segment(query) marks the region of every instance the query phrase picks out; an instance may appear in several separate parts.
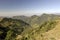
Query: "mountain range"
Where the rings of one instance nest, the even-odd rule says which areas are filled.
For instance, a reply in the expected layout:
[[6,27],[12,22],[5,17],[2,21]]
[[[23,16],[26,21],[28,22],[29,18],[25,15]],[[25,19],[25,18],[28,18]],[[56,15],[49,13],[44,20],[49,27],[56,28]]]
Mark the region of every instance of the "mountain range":
[[[60,37],[59,37],[60,34],[59,33],[60,33],[60,31],[58,31],[60,27],[59,27],[59,22],[60,22],[60,15],[56,15],[56,14],[43,14],[39,16],[38,15],[33,15],[33,16],[13,16],[13,17],[9,18],[8,17],[0,17],[0,40],[59,40]],[[57,34],[58,36],[54,35]],[[49,34],[48,36],[47,34]],[[53,32],[53,35],[52,35]],[[56,33],[56,32],[58,32]],[[57,31],[56,31],[57,30]]]

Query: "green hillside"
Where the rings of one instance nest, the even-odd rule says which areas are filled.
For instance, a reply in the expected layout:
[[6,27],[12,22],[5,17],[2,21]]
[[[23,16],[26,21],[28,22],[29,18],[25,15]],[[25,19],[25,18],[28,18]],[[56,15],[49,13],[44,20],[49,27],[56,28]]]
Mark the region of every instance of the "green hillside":
[[29,24],[26,23],[21,20],[14,19],[10,18],[2,18],[0,22],[0,40],[14,40],[16,36],[21,34],[28,26],[29,28]]

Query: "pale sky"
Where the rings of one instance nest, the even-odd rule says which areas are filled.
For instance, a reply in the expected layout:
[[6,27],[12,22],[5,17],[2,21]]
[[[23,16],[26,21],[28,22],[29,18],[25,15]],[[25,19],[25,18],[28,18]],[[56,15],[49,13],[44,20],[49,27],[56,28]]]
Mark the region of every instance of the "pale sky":
[[27,16],[34,15],[39,15],[43,13],[49,13],[47,14],[54,13],[60,13],[60,0],[0,0],[0,16],[9,16],[22,15],[29,15]]

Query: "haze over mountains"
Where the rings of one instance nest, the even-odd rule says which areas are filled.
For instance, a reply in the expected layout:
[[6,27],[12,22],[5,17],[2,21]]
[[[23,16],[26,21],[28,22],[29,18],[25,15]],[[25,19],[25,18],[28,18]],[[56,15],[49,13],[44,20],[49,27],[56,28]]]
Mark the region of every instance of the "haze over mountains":
[[[56,14],[43,14],[39,16],[37,15],[30,16],[28,17],[28,16],[14,16],[10,18],[10,17],[0,17],[0,40],[59,40],[60,37],[59,36],[60,34],[59,33],[60,33],[60,31],[59,31],[60,29],[59,29],[60,27],[59,27],[59,23],[60,23],[60,15],[56,15]],[[51,34],[53,33],[54,35]],[[46,35],[49,34],[49,35]],[[56,30],[55,29],[56,29]],[[57,32],[57,33],[56,33]],[[51,35],[52,35],[52,36]]]

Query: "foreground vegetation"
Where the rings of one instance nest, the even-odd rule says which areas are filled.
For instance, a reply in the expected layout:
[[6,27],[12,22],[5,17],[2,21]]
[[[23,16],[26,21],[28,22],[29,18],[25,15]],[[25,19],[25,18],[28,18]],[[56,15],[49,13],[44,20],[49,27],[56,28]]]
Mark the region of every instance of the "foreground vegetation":
[[[56,26],[56,22],[54,21],[49,21],[51,22],[47,21],[49,22],[45,22],[41,25],[39,25],[41,26],[34,29],[31,30],[31,28],[29,31],[22,34],[21,35],[23,36],[21,40],[46,40],[44,37],[44,33],[47,32],[52,29]],[[28,30],[28,29],[27,28],[27,30]]]

